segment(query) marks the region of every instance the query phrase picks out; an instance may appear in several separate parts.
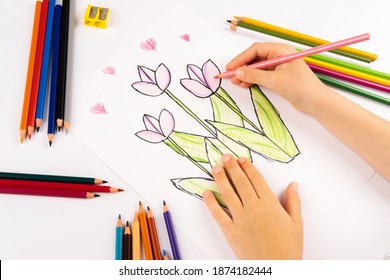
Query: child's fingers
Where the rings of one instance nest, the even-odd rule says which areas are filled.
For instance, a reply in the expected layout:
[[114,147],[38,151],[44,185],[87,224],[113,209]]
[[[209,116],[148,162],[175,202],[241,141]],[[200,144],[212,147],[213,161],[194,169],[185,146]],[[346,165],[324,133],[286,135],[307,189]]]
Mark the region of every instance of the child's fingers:
[[259,84],[272,89],[275,83],[275,76],[273,72],[272,71],[262,70],[245,67],[241,67],[237,69],[236,68],[234,75],[235,78],[245,84]]
[[253,188],[251,183],[247,176],[240,167],[236,160],[231,154],[226,154],[222,156],[222,161],[225,169],[241,200],[242,200],[243,204],[258,197],[254,189]]
[[302,220],[301,207],[301,202],[299,194],[297,189],[299,185],[295,182],[291,182],[287,188],[286,193],[286,207],[285,207],[287,212],[295,223],[303,224]]
[[227,206],[233,215],[238,211],[242,209],[242,203],[231,184],[224,170],[221,166],[217,165],[212,169],[212,173],[217,186],[220,193]]
[[217,201],[215,197],[211,191],[204,191],[202,195],[205,203],[209,211],[218,224],[224,233],[227,229],[228,229],[232,222],[231,218],[228,215],[222,208]]
[[239,157],[237,161],[239,165],[243,171],[246,175],[258,196],[260,198],[267,196],[269,197],[274,195],[272,191],[261,174],[249,160],[243,157]]

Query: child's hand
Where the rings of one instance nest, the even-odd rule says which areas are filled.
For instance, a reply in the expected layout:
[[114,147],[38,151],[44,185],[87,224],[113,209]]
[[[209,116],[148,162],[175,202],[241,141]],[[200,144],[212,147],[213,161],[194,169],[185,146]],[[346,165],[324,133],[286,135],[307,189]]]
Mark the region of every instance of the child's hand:
[[326,87],[315,75],[302,59],[298,59],[293,61],[275,66],[268,69],[253,69],[245,67],[245,65],[251,64],[259,60],[266,60],[290,54],[297,51],[292,47],[287,45],[273,43],[255,43],[237,56],[226,65],[226,70],[236,70],[234,75],[231,80],[233,84],[237,84],[243,87],[248,87],[253,84],[258,84],[267,87],[280,95],[286,99],[295,107],[302,112],[309,113],[315,105],[315,101],[319,91]]
[[230,212],[230,215],[220,206],[211,192],[206,190],[203,194],[203,198],[210,212],[219,225],[232,249],[239,259],[301,259],[303,251],[303,225],[301,214],[300,198],[297,191],[297,186],[295,182],[289,185],[286,192],[286,204],[284,209],[259,172],[249,160],[241,157],[237,160],[230,155],[225,155],[221,158],[225,168],[216,165],[213,169],[213,176],[221,194]]

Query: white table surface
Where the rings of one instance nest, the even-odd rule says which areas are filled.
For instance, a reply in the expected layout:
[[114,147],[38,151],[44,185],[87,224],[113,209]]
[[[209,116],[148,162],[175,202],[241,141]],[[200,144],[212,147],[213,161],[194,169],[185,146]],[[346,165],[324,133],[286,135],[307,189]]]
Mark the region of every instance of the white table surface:
[[[45,134],[34,135],[31,141],[19,145],[18,132],[23,97],[35,1],[30,0],[8,1],[1,0],[2,14],[0,21],[0,120],[2,125],[0,143],[0,171],[57,174],[99,177],[109,180],[110,184],[126,189],[123,193],[103,195],[99,199],[84,200],[10,195],[0,195],[0,259],[114,259],[114,227],[119,213],[130,219],[140,200],[147,206],[148,198],[137,193],[71,134],[56,137],[54,146],[49,148]],[[99,67],[177,3],[182,3],[236,44],[243,49],[257,39],[259,35],[245,36],[227,32],[225,21],[235,15],[251,17],[330,40],[336,40],[367,32],[371,34],[371,40],[360,44],[364,49],[377,53],[380,58],[371,66],[375,69],[390,72],[390,59],[388,34],[390,2],[382,0],[363,1],[359,0],[338,1],[330,0],[325,2],[304,0],[288,1],[277,0],[273,1],[245,0],[233,2],[223,1],[186,0],[144,1],[137,2],[124,0],[108,1],[99,0],[91,1],[79,0],[76,4],[75,50],[73,88],[81,84]],[[321,236],[322,242],[306,245],[305,252],[310,251],[306,256],[313,259],[383,259],[390,246],[390,188],[389,183],[376,173],[371,178],[335,221],[330,229]],[[83,26],[83,15],[88,4],[110,8],[108,28],[104,30]],[[185,259],[208,259],[208,256],[178,232],[178,238],[183,241],[182,254]],[[343,93],[344,95],[390,121],[389,107]],[[163,231],[162,215],[155,212],[159,230]],[[161,243],[168,245],[167,237],[164,231],[160,235]]]

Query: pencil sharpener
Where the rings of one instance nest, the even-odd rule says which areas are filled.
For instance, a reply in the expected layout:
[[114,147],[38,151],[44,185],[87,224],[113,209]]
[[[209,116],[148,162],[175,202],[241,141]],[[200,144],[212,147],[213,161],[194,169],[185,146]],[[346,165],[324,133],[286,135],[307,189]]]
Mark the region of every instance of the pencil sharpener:
[[88,5],[84,15],[84,24],[88,26],[96,27],[101,28],[106,28],[108,18],[109,10],[108,8],[92,6],[93,5]]

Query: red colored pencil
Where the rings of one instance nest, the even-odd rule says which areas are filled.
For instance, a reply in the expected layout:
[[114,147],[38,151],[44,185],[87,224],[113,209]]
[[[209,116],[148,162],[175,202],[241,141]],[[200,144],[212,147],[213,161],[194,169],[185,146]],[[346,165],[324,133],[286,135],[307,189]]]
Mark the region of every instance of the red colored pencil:
[[98,197],[100,196],[89,192],[64,190],[54,189],[42,189],[34,188],[14,187],[0,187],[0,193],[7,194],[29,195],[44,196],[62,197],[73,198],[84,198],[82,199]]
[[43,189],[66,190],[76,191],[93,192],[102,192],[109,193],[123,191],[120,189],[108,186],[101,186],[86,184],[65,183],[57,182],[34,181],[24,180],[0,179],[0,187],[30,188],[35,189]]
[[42,60],[44,46],[44,42],[46,30],[46,25],[48,9],[48,0],[43,0],[40,19],[38,39],[36,56],[34,68],[33,80],[30,101],[29,111],[27,121],[27,130],[28,138],[30,139],[35,127],[35,121],[36,107],[38,95],[39,84],[41,72]]

